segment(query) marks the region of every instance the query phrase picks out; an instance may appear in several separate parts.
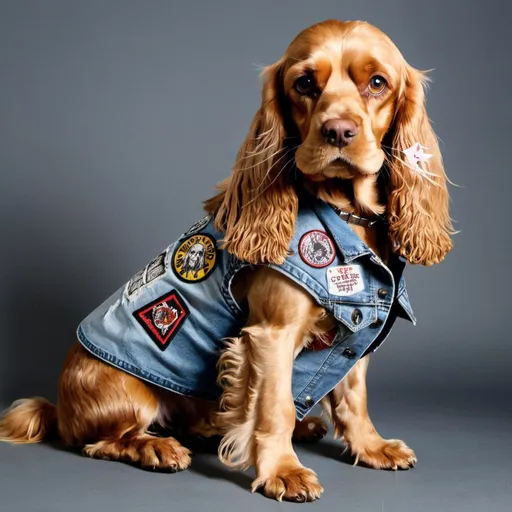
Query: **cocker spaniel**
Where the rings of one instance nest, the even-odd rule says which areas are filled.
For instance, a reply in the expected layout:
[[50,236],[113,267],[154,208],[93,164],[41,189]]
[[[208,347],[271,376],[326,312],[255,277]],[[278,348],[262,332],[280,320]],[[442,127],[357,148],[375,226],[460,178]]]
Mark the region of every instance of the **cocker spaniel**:
[[437,140],[425,110],[425,74],[410,66],[387,35],[368,23],[328,20],[301,31],[278,61],[264,69],[262,101],[238,154],[231,176],[219,185],[219,193],[204,203],[207,216],[189,229],[84,320],[62,369],[56,407],[41,397],[16,401],[0,420],[0,439],[16,443],[37,443],[53,433],[89,457],[126,461],[150,470],[181,471],[191,464],[190,451],[170,435],[220,436],[219,457],[225,464],[240,468],[255,467],[256,477],[251,488],[279,500],[310,501],[318,498],[323,490],[314,472],[300,464],[291,441],[322,437],[327,430],[322,420],[305,416],[319,402],[334,428],[356,460],[375,468],[409,468],[417,461],[414,452],[402,441],[379,436],[367,413],[366,373],[370,354],[383,342],[397,317],[413,319],[402,274],[404,263],[430,265],[440,262],[452,247],[447,183]]

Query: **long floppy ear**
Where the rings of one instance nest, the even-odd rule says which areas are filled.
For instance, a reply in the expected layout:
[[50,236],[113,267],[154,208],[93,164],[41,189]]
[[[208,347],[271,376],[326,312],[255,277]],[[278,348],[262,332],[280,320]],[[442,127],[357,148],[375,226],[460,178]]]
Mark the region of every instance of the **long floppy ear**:
[[[404,89],[398,102],[395,120],[388,140],[391,147],[391,157],[388,163],[390,173],[389,177],[388,210],[389,231],[394,250],[413,264],[422,264],[427,266],[441,262],[452,247],[450,235],[454,233],[449,213],[449,196],[447,188],[447,180],[437,139],[429,121],[425,106],[425,97],[424,88],[427,81],[425,74],[407,65],[404,75]],[[419,164],[426,173],[421,173],[411,167],[402,151],[414,145],[419,143],[426,148],[424,153],[432,155],[428,160]]]
[[298,207],[298,198],[293,184],[289,178],[290,159],[293,159],[293,151],[285,145],[286,130],[284,124],[283,101],[281,87],[281,70],[283,61],[281,60],[263,70],[264,81],[261,106],[255,115],[248,134],[240,148],[230,177],[218,185],[219,194],[204,203],[206,210],[215,214],[215,228],[225,233],[222,248],[227,250],[240,259],[253,264],[268,263],[280,264],[287,258],[290,241],[293,235]]

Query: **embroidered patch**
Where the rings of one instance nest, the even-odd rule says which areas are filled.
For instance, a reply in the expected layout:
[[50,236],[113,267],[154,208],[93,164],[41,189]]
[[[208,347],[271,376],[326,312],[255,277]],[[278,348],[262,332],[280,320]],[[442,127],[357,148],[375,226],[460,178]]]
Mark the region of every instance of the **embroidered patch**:
[[198,233],[200,231],[206,227],[210,222],[213,216],[211,215],[207,215],[192,225],[182,236],[183,237]]
[[158,298],[134,312],[133,315],[150,337],[163,352],[166,349],[184,321],[189,314],[189,310],[176,290],[172,290],[171,292]]
[[181,244],[177,246],[172,258],[172,268],[177,277],[183,281],[188,282],[198,282],[207,278],[213,271],[216,265],[217,257],[216,243],[214,238],[206,234],[198,234],[187,237]]
[[330,265],[334,260],[336,251],[333,243],[329,237],[325,232],[318,230],[313,230],[304,234],[301,238],[299,244],[299,253],[304,262],[313,267],[320,268]]
[[338,296],[350,296],[362,291],[366,288],[365,287],[360,265],[344,265],[327,268],[327,274],[328,290],[330,294]]
[[165,274],[166,270],[166,258],[167,252],[163,252],[153,259],[146,267],[135,274],[128,282],[125,288],[125,293],[128,298],[132,298],[136,292]]

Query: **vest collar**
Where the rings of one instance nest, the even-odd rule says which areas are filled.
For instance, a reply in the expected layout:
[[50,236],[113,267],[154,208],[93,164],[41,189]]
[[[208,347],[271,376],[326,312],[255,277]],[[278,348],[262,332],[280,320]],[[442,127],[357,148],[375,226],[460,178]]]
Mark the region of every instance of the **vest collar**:
[[362,241],[351,228],[348,223],[341,219],[333,208],[328,204],[310,195],[309,200],[312,208],[316,214],[326,226],[330,232],[343,256],[344,261],[348,263],[362,256],[369,254],[377,258],[373,251],[365,244]]
[[346,222],[349,223],[365,227],[371,227],[378,223],[384,223],[385,219],[379,215],[375,215],[371,217],[367,217],[359,216],[353,213],[343,211],[335,206],[332,206],[340,218]]

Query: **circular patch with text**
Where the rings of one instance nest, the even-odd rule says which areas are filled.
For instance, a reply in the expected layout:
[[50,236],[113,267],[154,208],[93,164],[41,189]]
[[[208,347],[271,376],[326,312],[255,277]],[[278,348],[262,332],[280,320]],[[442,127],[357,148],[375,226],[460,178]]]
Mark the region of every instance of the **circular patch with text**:
[[299,243],[299,253],[304,262],[313,267],[318,268],[322,268],[331,264],[334,260],[336,252],[333,242],[325,232],[318,230],[311,230],[302,236]]
[[217,257],[216,242],[214,238],[207,234],[196,234],[186,238],[177,245],[172,258],[172,268],[177,277],[183,281],[188,282],[198,282],[207,278],[213,271],[216,265]]

